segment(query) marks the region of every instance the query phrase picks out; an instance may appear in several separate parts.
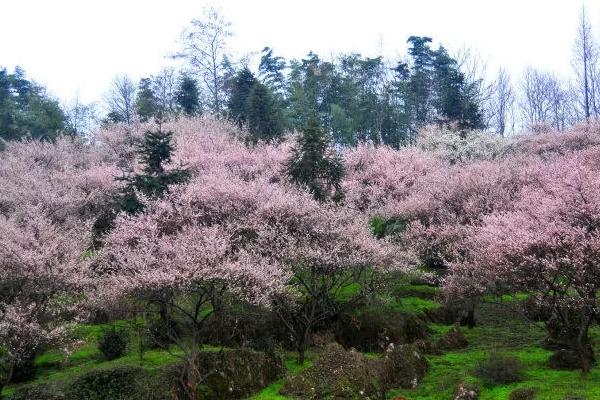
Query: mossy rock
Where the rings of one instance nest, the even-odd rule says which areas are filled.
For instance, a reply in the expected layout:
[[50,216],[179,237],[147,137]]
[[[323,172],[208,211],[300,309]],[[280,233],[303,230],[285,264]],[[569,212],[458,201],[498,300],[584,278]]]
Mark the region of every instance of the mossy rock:
[[468,342],[467,340],[461,331],[457,326],[453,326],[447,333],[443,335],[440,339],[437,344],[439,349],[444,350],[455,350],[464,348],[468,346]]
[[381,362],[381,379],[386,389],[399,388],[412,389],[416,388],[423,378],[428,370],[428,365],[427,361],[416,345],[406,344],[398,346],[390,346]]
[[288,377],[285,382],[280,392],[283,395],[305,399],[322,399],[326,398],[357,399],[376,398],[383,393],[382,388],[378,383],[380,374],[381,366],[380,360],[369,359],[359,352],[346,350],[340,345],[336,343],[332,343],[325,346],[315,361],[312,367],[295,376]]
[[419,339],[426,339],[429,335],[429,330],[426,323],[416,315],[404,313],[380,306],[374,306],[362,309],[356,312],[343,314],[335,325],[334,331],[336,340],[347,348],[353,348],[365,352],[383,352],[391,343],[396,345],[412,343]]
[[245,398],[270,384],[283,376],[284,368],[281,358],[277,354],[260,352],[249,349],[236,349],[219,352],[205,352],[201,354],[199,365],[201,375],[206,376],[199,389],[201,398],[215,400]]

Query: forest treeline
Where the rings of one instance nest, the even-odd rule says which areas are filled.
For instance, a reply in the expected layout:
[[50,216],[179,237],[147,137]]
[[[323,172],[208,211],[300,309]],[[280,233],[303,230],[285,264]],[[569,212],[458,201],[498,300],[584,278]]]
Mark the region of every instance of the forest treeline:
[[600,63],[598,41],[583,7],[573,45],[573,76],[564,77],[550,71],[528,67],[518,79],[502,68],[492,74],[477,53],[466,48],[454,54],[428,36],[410,36],[407,40],[407,54],[392,61],[381,55],[372,57],[356,53],[340,54],[325,58],[313,52],[300,59],[284,59],[268,46],[251,56],[235,57],[227,43],[232,34],[231,25],[218,10],[208,9],[183,32],[179,47],[167,57],[181,60],[179,68],[169,67],[136,82],[127,75],[116,76],[100,102],[82,105],[78,100],[62,105],[41,86],[28,79],[21,67],[14,70],[0,69],[0,136],[3,140],[52,137],[59,133],[86,134],[99,123],[143,121],[204,114],[230,120],[248,129],[256,140],[278,138],[283,132],[302,128],[314,116],[339,145],[352,145],[364,141],[397,147],[414,142],[418,131],[427,124],[448,124],[461,129],[479,129],[503,135],[525,130],[537,130],[547,126],[560,131],[582,120],[599,117],[600,109]]

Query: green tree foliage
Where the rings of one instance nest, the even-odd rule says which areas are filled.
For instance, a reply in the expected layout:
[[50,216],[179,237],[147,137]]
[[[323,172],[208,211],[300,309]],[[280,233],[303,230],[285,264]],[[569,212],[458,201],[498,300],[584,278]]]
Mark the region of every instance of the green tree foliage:
[[174,149],[172,142],[172,131],[164,132],[160,125],[156,131],[147,130],[137,148],[137,154],[142,165],[142,173],[116,178],[127,183],[116,198],[119,209],[130,214],[135,214],[143,209],[143,204],[138,197],[138,192],[150,198],[160,197],[168,190],[168,186],[185,182],[189,177],[189,171],[181,168],[165,169],[170,162]]
[[344,172],[343,164],[341,158],[336,154],[331,145],[331,140],[329,136],[321,127],[317,119],[314,117],[309,119],[307,125],[302,131],[296,145],[292,148],[290,157],[284,165],[285,172],[291,182],[305,188],[319,201],[333,200],[338,202],[343,196],[341,182]]
[[257,81],[251,71],[247,68],[244,68],[238,72],[233,81],[231,86],[231,90],[228,103],[228,115],[229,119],[240,127],[247,124],[246,106],[247,100],[253,88]]
[[5,68],[0,68],[0,140],[17,140],[28,137],[36,139],[53,139],[66,129],[66,116],[56,100],[51,98],[46,92],[45,88],[27,79],[23,70],[17,67],[12,75]]
[[276,94],[280,94],[285,88],[285,80],[284,71],[286,67],[286,62],[284,58],[279,56],[273,56],[273,49],[266,47],[262,50],[262,54],[258,70],[259,76],[264,84],[265,84]]
[[135,108],[136,106],[136,111],[140,118],[143,123],[150,120],[157,115],[159,108],[157,101],[152,89],[152,82],[151,78],[142,78],[139,84],[137,94]]
[[281,115],[279,108],[270,91],[264,84],[257,82],[253,86],[245,102],[245,111],[248,128],[252,142],[256,142],[260,140],[264,140],[268,141],[280,138],[283,133],[283,127]]
[[190,116],[201,114],[199,91],[197,81],[185,73],[180,79],[176,94],[176,102],[178,107],[185,115]]

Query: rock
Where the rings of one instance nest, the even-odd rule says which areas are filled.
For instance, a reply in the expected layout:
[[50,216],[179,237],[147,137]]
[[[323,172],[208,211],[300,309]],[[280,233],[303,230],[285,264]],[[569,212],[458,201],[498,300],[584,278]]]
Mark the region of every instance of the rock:
[[477,400],[479,397],[479,390],[478,386],[462,383],[458,385],[458,386],[454,394],[453,400]]
[[340,345],[336,343],[329,343],[321,352],[312,367],[295,376],[288,377],[280,393],[287,396],[308,399],[340,398],[347,399],[376,398],[382,391],[377,384],[379,376],[380,360],[367,359],[364,355],[355,351],[347,351]]
[[386,352],[383,361],[382,359],[381,379],[386,389],[395,388],[400,388],[413,389],[417,387],[428,370],[428,364],[426,359],[418,350],[416,345],[405,344],[397,346],[391,345]]
[[461,331],[457,326],[453,326],[438,342],[438,347],[443,350],[453,350],[460,349],[464,348],[468,346],[468,342],[464,336]]

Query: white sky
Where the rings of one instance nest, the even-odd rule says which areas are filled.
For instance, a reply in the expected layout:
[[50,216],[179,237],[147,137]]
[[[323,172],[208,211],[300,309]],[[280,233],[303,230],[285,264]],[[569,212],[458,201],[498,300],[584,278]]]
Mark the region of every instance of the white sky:
[[[383,53],[390,58],[406,52],[405,42],[409,35],[431,36],[452,50],[466,45],[475,49],[487,60],[490,70],[504,65],[516,77],[528,64],[566,74],[571,73],[570,60],[578,15],[582,2],[577,0],[314,0],[221,0],[210,3],[221,8],[226,18],[231,22],[235,35],[231,40],[231,48],[237,54],[258,51],[268,44],[279,55],[298,58],[313,50],[324,58],[335,52],[355,51],[371,56],[378,55],[383,43]],[[46,85],[52,93],[64,100],[73,99],[77,94],[85,102],[99,100],[115,74],[127,73],[135,79],[155,73],[170,62],[163,56],[177,49],[178,36],[190,20],[200,15],[203,7],[209,1],[199,0],[2,0],[0,19],[0,65],[11,69],[16,65],[22,66],[31,78]],[[600,40],[600,0],[586,0],[586,11]]]

